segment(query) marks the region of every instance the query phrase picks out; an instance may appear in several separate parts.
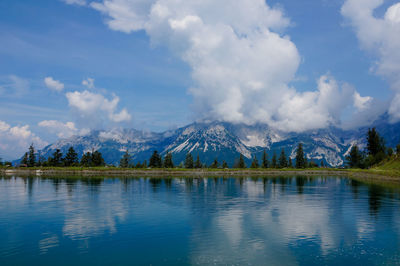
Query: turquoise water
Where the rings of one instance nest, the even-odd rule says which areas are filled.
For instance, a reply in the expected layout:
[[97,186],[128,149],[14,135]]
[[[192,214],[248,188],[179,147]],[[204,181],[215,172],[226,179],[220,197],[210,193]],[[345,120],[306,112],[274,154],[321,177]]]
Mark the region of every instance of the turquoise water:
[[231,265],[363,265],[400,264],[400,190],[395,187],[364,184],[347,178],[325,177],[314,178],[304,177],[260,178],[201,178],[187,179],[105,178],[101,179],[57,178],[52,179],[40,178],[0,177],[0,265],[127,265],[158,265],[162,264],[177,265],[198,264]]

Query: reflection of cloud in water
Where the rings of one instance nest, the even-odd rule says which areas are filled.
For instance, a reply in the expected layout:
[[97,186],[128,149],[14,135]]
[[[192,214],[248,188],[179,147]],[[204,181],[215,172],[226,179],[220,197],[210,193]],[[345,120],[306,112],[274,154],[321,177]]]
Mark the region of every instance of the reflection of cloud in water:
[[236,210],[230,209],[232,210],[222,211],[221,210],[220,214],[217,218],[217,224],[220,230],[224,231],[230,241],[230,244],[234,245],[238,245],[241,239],[242,231],[242,220],[243,212],[240,210]]
[[[108,191],[102,196],[90,197],[90,193],[81,193],[85,198],[75,199],[77,198],[68,199],[65,203],[65,213],[67,214],[62,231],[64,235],[69,237],[74,240],[79,239],[88,239],[92,237],[100,235],[108,231],[112,234],[117,231],[117,221],[124,221],[127,214],[127,210],[123,203],[127,201],[122,198],[120,188],[119,186],[109,186],[107,187],[118,191]],[[103,192],[100,191],[95,193],[101,194]]]
[[[269,265],[280,264],[297,264],[292,248],[294,246],[315,244],[319,245],[322,255],[333,253],[345,242],[348,246],[354,245],[361,236],[364,240],[373,234],[374,228],[369,222],[368,206],[362,203],[354,206],[349,211],[357,212],[357,216],[353,215],[351,224],[346,225],[341,214],[336,212],[333,206],[338,204],[344,206],[349,203],[335,198],[335,190],[329,191],[329,182],[337,186],[338,179],[318,184],[317,189],[324,189],[323,193],[313,192],[297,194],[296,182],[288,183],[285,190],[268,182],[265,192],[263,181],[256,182],[248,179],[243,183],[241,190],[244,194],[240,201],[236,198],[222,200],[214,200],[216,211],[212,213],[206,228],[202,222],[192,235],[193,250],[192,255],[193,264],[222,263],[239,263],[266,264],[265,259],[273,259],[277,261],[268,261]],[[341,225],[349,226],[350,233],[344,229]]]
[[39,244],[40,254],[46,254],[50,248],[53,248],[59,246],[59,240],[57,235],[52,235],[39,241]]

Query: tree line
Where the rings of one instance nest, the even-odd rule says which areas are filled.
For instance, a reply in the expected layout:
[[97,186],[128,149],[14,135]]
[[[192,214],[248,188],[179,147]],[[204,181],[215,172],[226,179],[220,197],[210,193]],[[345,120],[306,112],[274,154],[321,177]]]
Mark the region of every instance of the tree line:
[[[229,168],[228,164],[224,159],[221,163],[216,157],[210,165],[207,165],[201,161],[198,154],[195,160],[191,153],[187,153],[183,162],[176,166],[173,161],[173,156],[171,152],[167,152],[163,159],[156,149],[152,154],[148,161],[146,160],[142,163],[139,162],[135,164],[133,163],[128,151],[125,152],[120,161],[119,167],[124,168],[175,168],[175,167],[191,169],[208,168]],[[291,157],[286,155],[284,149],[282,149],[279,158],[274,151],[271,161],[269,159],[265,149],[262,155],[261,161],[258,160],[256,156],[254,156],[250,165],[250,168],[309,168],[319,167],[317,163],[313,161],[309,161],[305,155],[303,149],[303,144],[299,143],[296,152],[295,161],[293,162]],[[239,158],[236,159],[233,168],[248,168],[245,161],[244,155],[240,154]],[[325,166],[322,160],[321,167]]]
[[28,151],[24,155],[20,163],[22,166],[31,167],[41,167],[39,166],[48,167],[71,167],[75,166],[88,167],[105,166],[105,161],[99,151],[88,152],[83,155],[80,160],[77,153],[72,146],[70,147],[64,157],[60,149],[56,149],[53,154],[46,159],[39,154],[41,153],[36,154],[33,144],[31,144]]
[[[369,168],[382,162],[386,159],[389,159],[393,157],[395,152],[392,147],[386,147],[384,138],[377,132],[376,128],[369,128],[366,137],[366,146],[364,150],[360,150],[359,145],[353,145],[350,151],[348,156],[346,156],[347,166],[351,168],[359,168],[364,169]],[[398,144],[396,148],[396,155],[400,154],[400,144]]]

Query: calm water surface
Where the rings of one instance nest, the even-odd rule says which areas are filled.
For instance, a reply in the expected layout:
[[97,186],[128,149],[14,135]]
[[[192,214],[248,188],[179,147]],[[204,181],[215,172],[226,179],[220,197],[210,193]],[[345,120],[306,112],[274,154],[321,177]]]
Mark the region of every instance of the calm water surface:
[[158,264],[183,265],[191,264],[310,265],[388,265],[400,264],[400,190],[394,186],[369,185],[345,178],[328,177],[224,178],[182,178],[160,179],[136,178],[37,178],[0,177],[0,265],[37,265],[106,264],[111,265],[132,264],[139,265]]

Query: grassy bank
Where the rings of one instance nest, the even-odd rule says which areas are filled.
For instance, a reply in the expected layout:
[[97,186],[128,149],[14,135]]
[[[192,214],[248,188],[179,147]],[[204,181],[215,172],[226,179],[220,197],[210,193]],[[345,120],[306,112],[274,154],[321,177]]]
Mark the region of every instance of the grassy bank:
[[142,169],[128,168],[106,167],[95,167],[91,168],[73,167],[40,167],[36,168],[2,168],[0,171],[3,175],[27,175],[44,176],[49,177],[53,175],[99,176],[144,176],[155,177],[178,176],[182,177],[207,176],[211,177],[220,176],[228,177],[259,176],[283,176],[306,175],[314,176],[319,175],[334,175],[355,177],[360,178],[396,181],[400,182],[400,171],[395,169],[379,168],[375,168],[366,170],[358,169],[313,168],[299,169],[288,168],[282,169],[253,169],[249,168],[243,169],[214,169],[210,168],[200,169],[187,169],[177,168],[167,169],[163,168],[159,169]]

